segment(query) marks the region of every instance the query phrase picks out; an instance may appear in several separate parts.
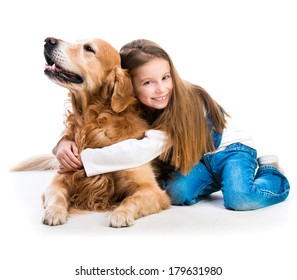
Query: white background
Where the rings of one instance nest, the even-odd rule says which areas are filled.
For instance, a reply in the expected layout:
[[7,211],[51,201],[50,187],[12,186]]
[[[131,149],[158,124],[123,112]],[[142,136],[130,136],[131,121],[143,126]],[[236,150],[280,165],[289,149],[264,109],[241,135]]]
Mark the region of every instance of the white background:
[[[63,127],[64,101],[68,93],[51,82],[43,75],[44,66],[43,49],[44,40],[48,35],[70,41],[94,37],[106,40],[118,49],[124,44],[134,39],[141,38],[151,39],[161,45],[170,55],[181,77],[203,87],[245,128],[253,134],[258,147],[259,155],[270,153],[277,154],[292,181],[296,182],[295,109],[297,62],[297,44],[296,40],[297,16],[297,7],[294,1],[285,0],[273,1],[254,0],[246,1],[205,1],[195,0],[171,1],[103,0],[65,1],[59,0],[37,1],[9,0],[0,4],[1,42],[0,46],[1,96],[1,146],[0,167],[3,172],[19,160],[31,155],[49,153],[58,139]],[[58,258],[59,262],[54,260],[59,254],[56,249],[64,244],[64,240],[47,241],[45,247],[34,248],[34,239],[23,240],[32,244],[33,262],[37,262],[33,269],[38,270],[38,262],[49,262],[49,270],[55,266],[64,279],[76,279],[70,277],[72,272],[63,268],[63,261],[72,262],[74,267],[82,264],[81,254],[85,255],[84,263],[108,266],[101,258],[109,249],[117,256],[114,265],[124,264],[148,266],[159,265],[195,265],[195,259],[205,257],[208,261],[208,265],[226,265],[232,275],[233,261],[240,257],[239,249],[235,257],[228,249],[228,243],[223,246],[214,240],[191,240],[196,246],[181,238],[165,242],[158,240],[145,240],[138,236],[135,240],[106,240],[102,249],[96,247],[96,243],[87,242],[82,235],[81,240],[67,240],[66,251],[73,251]],[[16,271],[23,264],[15,264]],[[237,240],[236,248],[242,244]],[[257,279],[257,268],[255,268],[255,279]],[[76,260],[75,254],[81,255]]]

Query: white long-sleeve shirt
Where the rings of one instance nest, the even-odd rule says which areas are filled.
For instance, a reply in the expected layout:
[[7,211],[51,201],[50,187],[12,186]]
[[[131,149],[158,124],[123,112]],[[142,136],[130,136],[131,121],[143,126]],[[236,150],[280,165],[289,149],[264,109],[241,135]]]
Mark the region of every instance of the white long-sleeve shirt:
[[166,134],[158,130],[146,130],[144,139],[128,139],[104,148],[94,148],[96,149],[87,148],[81,152],[81,157],[87,176],[91,176],[104,173],[138,167],[158,157],[164,150],[167,138]]
[[[166,144],[167,138],[166,134],[157,130],[147,130],[144,138],[140,140],[134,139],[128,139],[118,143],[102,148],[94,148],[96,149],[87,148],[81,152],[81,157],[87,176],[91,176],[115,171],[133,168],[140,166],[152,160],[160,155],[164,150]],[[247,132],[240,129],[235,125],[232,119],[227,118],[227,125],[223,133],[220,145],[214,152],[218,152],[223,150],[232,143],[241,143],[255,149],[255,144],[253,139]]]

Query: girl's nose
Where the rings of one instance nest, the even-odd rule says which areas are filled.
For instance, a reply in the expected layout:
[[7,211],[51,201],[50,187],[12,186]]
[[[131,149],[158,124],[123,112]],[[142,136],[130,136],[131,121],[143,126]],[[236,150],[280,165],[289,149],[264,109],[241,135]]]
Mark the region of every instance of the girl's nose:
[[163,93],[165,91],[165,87],[162,83],[158,83],[156,89],[156,93]]

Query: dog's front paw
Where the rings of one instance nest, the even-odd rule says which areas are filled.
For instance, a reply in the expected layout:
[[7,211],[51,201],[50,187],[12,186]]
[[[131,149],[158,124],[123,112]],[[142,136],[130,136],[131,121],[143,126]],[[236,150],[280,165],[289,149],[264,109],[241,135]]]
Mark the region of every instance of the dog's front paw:
[[68,216],[68,212],[66,208],[61,206],[56,206],[50,206],[46,208],[43,214],[42,221],[44,224],[52,226],[59,225],[66,223]]
[[110,214],[109,218],[110,226],[113,227],[119,228],[120,227],[125,227],[132,226],[134,223],[134,217],[132,213],[130,212],[116,209]]

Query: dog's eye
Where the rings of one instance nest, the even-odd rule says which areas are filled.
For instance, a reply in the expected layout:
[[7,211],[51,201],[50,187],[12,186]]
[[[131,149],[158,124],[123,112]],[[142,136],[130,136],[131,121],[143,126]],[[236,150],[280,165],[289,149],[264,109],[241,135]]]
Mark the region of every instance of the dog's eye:
[[89,45],[84,45],[84,50],[88,51],[86,52],[91,52],[95,54],[95,50]]

